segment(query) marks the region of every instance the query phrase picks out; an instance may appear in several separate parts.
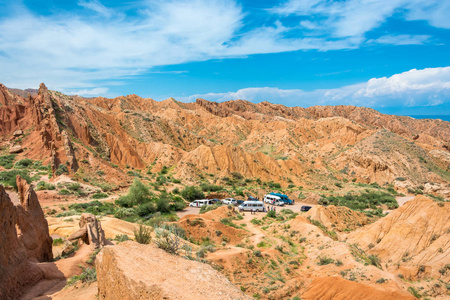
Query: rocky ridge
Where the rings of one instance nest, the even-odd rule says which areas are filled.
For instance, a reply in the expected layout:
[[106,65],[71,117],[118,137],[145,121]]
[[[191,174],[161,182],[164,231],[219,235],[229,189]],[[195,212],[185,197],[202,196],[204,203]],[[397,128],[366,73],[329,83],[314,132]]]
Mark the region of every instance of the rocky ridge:
[[0,224],[2,224],[2,229],[0,233],[0,299],[15,299],[19,297],[22,292],[24,287],[35,284],[43,278],[44,274],[36,263],[41,262],[50,261],[53,259],[52,250],[52,240],[49,234],[48,225],[43,213],[36,195],[34,191],[23,179],[17,176],[17,182],[20,198],[20,204],[14,205],[3,187],[0,184]]

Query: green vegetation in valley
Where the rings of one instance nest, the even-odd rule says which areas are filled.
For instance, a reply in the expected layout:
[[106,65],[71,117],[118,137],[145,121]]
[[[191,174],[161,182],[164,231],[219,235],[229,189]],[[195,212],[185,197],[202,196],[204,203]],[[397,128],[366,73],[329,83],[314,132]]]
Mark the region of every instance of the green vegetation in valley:
[[319,200],[319,204],[324,205],[328,205],[345,206],[351,209],[356,210],[362,211],[366,209],[377,209],[377,207],[383,205],[383,204],[387,205],[389,209],[394,209],[398,207],[398,204],[395,198],[392,194],[380,191],[373,191],[367,190],[358,194],[353,194],[349,193],[343,196],[331,196],[323,197]]

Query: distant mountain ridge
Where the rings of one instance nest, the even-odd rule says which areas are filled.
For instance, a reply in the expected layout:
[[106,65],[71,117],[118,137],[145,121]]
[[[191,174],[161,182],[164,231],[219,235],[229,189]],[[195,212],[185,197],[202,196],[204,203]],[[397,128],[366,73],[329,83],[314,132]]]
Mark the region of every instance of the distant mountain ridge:
[[422,120],[404,116],[386,115],[369,108],[342,105],[338,106],[288,107],[267,102],[256,103],[240,100],[218,103],[200,99],[193,103],[183,103],[171,98],[161,102],[130,95],[109,99],[101,97],[89,99],[48,90],[42,83],[37,94],[27,98],[19,92],[0,86],[0,134],[5,140],[18,128],[28,133],[21,143],[27,156],[50,163],[54,173],[61,164],[68,164],[71,174],[86,172],[91,168],[104,169],[107,174],[107,180],[124,183],[128,177],[127,168],[157,172],[169,167],[173,176],[187,182],[196,182],[212,174],[216,181],[237,172],[247,178],[278,182],[286,186],[290,184],[313,186],[330,179],[362,182],[393,183],[398,177],[404,177],[406,182],[395,182],[400,185],[414,186],[432,182],[446,187],[450,179],[449,165],[444,158],[450,153],[450,122],[438,120]]

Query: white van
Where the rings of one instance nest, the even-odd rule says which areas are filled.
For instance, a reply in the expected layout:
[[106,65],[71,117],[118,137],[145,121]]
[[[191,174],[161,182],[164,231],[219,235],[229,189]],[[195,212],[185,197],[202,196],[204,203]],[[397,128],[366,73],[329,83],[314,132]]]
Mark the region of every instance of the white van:
[[261,201],[246,201],[243,203],[238,207],[239,211],[254,211],[261,212],[265,211],[264,203]]
[[278,196],[268,194],[264,196],[264,202],[272,205],[281,201],[281,198]]
[[213,201],[208,199],[204,199],[202,200],[196,200],[190,203],[189,206],[192,207],[200,207],[206,205],[212,205],[213,203]]
[[232,204],[230,205],[235,205],[237,204],[237,200],[233,198],[228,198],[221,200],[223,204],[229,205]]

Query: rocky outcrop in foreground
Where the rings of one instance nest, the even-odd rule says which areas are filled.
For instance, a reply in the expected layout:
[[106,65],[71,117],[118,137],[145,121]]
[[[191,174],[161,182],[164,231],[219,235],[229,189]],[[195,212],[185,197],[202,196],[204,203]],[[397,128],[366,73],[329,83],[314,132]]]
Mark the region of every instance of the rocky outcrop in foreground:
[[0,184],[0,222],[1,226],[0,237],[0,299],[15,299],[19,297],[25,286],[35,284],[44,276],[42,272],[35,262],[51,261],[53,259],[52,250],[52,240],[49,234],[48,226],[35,192],[19,175],[17,178],[17,184],[20,196],[20,203],[15,206],[4,189]]
[[204,299],[250,299],[229,282],[227,278],[216,271],[209,265],[185,259],[168,253],[152,245],[143,245],[130,241],[114,246],[106,246],[97,257],[96,262],[98,285],[99,299],[119,300],[144,299],[193,299],[197,300]]
[[397,291],[382,291],[361,283],[351,281],[338,277],[325,277],[314,279],[306,292],[302,295],[302,299],[312,300],[319,299],[331,299],[335,300],[346,299],[344,300],[353,299],[377,299],[382,300],[411,300],[416,299],[410,295],[401,293]]

